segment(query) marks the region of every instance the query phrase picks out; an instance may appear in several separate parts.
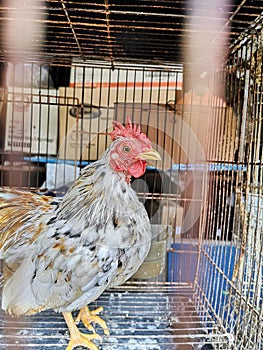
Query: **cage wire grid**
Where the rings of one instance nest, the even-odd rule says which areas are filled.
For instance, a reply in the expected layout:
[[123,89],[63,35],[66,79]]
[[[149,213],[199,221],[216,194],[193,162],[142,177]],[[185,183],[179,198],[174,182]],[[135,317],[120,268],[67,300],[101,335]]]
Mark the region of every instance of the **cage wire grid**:
[[[156,1],[144,0],[139,0],[134,3],[127,1],[112,1],[108,0],[95,2],[85,1],[52,0],[44,1],[40,0],[36,1],[27,0],[24,7],[18,4],[5,2],[0,8],[1,24],[1,31],[3,35],[1,56],[3,60],[13,56],[15,52],[34,60],[40,57],[60,62],[75,57],[83,59],[104,60],[110,61],[113,66],[117,61],[128,62],[132,61],[151,64],[172,63],[187,63],[183,53],[187,39],[194,32],[190,22],[195,23],[196,15],[193,4],[190,0],[173,1],[169,0]],[[221,36],[227,36],[229,31],[231,43],[234,43],[247,28],[262,12],[262,6],[261,1],[249,0],[236,0],[230,3],[226,2],[220,2],[217,7],[215,16],[211,16],[204,0],[200,2],[200,8],[204,8],[202,22],[212,23],[223,18],[221,26],[216,29],[211,38],[211,42],[207,43],[207,48],[216,44]],[[32,44],[28,51],[19,50],[14,48],[12,35],[8,31],[10,23],[22,14],[33,30],[31,40]],[[42,32],[45,25],[45,34]],[[25,9],[28,4],[29,10]]]
[[[130,282],[125,286],[107,291],[95,302],[90,305],[91,309],[104,306],[103,316],[110,326],[110,335],[103,338],[103,343],[99,345],[100,349],[162,349],[166,350],[173,349],[200,349],[205,344],[214,344],[222,349],[227,349],[228,334],[219,335],[220,327],[201,305],[197,314],[196,305],[196,295],[192,287],[186,284],[177,285],[142,283]],[[1,321],[2,336],[0,340],[0,346],[4,349],[21,349],[25,348],[36,349],[60,349],[66,346],[68,338],[64,321],[61,315],[52,312],[47,311],[29,318],[13,318],[2,314]],[[96,331],[102,335],[102,331],[96,326]],[[204,317],[200,321],[200,313]],[[84,330],[81,325],[80,330]]]
[[[225,68],[202,80],[203,89],[184,94],[182,83],[191,62],[182,62],[182,41],[189,33],[185,23],[192,15],[188,1],[166,2],[139,1],[136,5],[124,2],[116,2],[38,1],[42,16],[37,22],[47,24],[46,38],[40,50],[38,41],[42,36],[41,27],[33,40],[35,48],[25,60],[27,65],[8,64],[14,87],[2,91],[3,108],[9,108],[11,130],[16,123],[15,108],[16,103],[21,106],[22,135],[32,140],[35,129],[35,144],[14,143],[15,135],[11,132],[10,144],[1,144],[1,185],[37,190],[42,194],[51,189],[53,195],[62,196],[82,167],[98,158],[109,142],[108,133],[113,118],[119,118],[123,122],[129,113],[134,121],[143,125],[155,144],[160,147],[164,161],[162,169],[148,168],[147,177],[132,184],[151,217],[151,224],[169,227],[164,259],[153,262],[159,273],[146,281],[141,278],[115,289],[107,291],[89,307],[104,306],[103,315],[111,330],[110,337],[104,337],[100,349],[200,349],[206,344],[207,348],[235,350],[261,350],[263,329],[262,286],[263,267],[262,204],[262,17],[257,17],[262,11],[261,1],[235,1],[231,7],[222,7],[220,14],[227,13],[227,20],[213,38],[230,30],[229,56]],[[50,310],[31,317],[15,319],[1,313],[0,329],[0,349],[31,349],[65,348],[68,337],[63,319]],[[206,162],[192,165],[186,157],[192,150],[191,134],[185,134],[180,119],[186,120],[190,127],[201,140]],[[199,215],[195,225],[189,229],[184,229],[181,219],[190,207],[193,202]],[[1,53],[1,59],[6,68],[8,57],[12,56],[13,48],[9,43]],[[60,133],[58,152],[53,151],[52,134],[54,130]],[[218,83],[224,81],[224,96],[212,96]],[[60,130],[55,130],[52,124],[57,114],[66,118],[60,120]],[[7,8],[1,8],[1,25],[8,22]],[[177,146],[174,140],[185,142],[186,152]],[[193,197],[193,181],[197,181],[198,192]],[[73,133],[69,121],[72,116],[76,121]],[[73,171],[73,178],[68,179],[67,166]],[[202,123],[196,123],[195,117],[202,114]],[[78,146],[69,147],[72,137]],[[34,106],[27,112],[28,101]],[[105,63],[93,61],[107,58]],[[24,96],[17,101],[17,92]],[[76,58],[72,64],[69,55]],[[52,63],[47,64],[47,58],[51,58]],[[26,124],[31,126],[26,134]]]

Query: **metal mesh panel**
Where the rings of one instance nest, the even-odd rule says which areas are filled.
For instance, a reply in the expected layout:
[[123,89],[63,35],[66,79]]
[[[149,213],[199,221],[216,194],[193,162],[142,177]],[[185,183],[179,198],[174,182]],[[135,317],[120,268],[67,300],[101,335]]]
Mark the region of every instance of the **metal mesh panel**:
[[[0,9],[2,44],[1,59],[7,59],[14,58],[15,54],[26,58],[30,61],[38,59],[61,62],[69,61],[71,57],[96,60],[101,59],[109,61],[113,64],[119,61],[125,62],[129,61],[152,63],[158,64],[166,62],[173,64],[187,60],[184,56],[185,42],[194,32],[190,22],[196,20],[196,13],[191,0],[172,1],[168,0],[157,1],[139,0],[133,3],[129,1],[103,1],[49,0],[45,1],[39,0],[28,0],[24,3],[12,1],[4,1]],[[212,31],[207,47],[207,56],[212,47],[216,46],[218,41],[230,31],[231,42],[235,41],[241,33],[246,30],[262,11],[261,1],[249,0],[222,1],[208,4],[204,0],[200,2],[199,8],[204,11],[200,18],[208,27],[222,19],[220,26]],[[22,45],[25,31],[27,34],[26,44],[28,44],[26,51]],[[9,32],[10,27],[15,20],[17,25]],[[18,37],[18,49],[13,42]],[[215,6],[215,11],[212,15],[210,11]],[[198,30],[197,26],[194,30]]]
[[[232,338],[232,346],[236,349],[262,349],[262,274],[263,270],[262,249],[262,114],[261,106],[262,88],[261,26],[256,36],[244,38],[232,51],[228,62],[225,81],[226,89],[227,113],[232,116],[229,120],[231,126],[225,125],[231,129],[232,139],[226,139],[219,149],[215,146],[221,153],[220,160],[227,156],[223,164],[217,162],[218,170],[210,175],[207,211],[203,233],[205,240],[202,241],[199,263],[200,275],[197,279],[197,288],[213,309],[217,317],[221,319]],[[205,270],[205,278],[201,274]]]
[[[44,37],[40,26],[34,31],[32,52],[15,52],[23,57],[20,63],[7,62],[14,53],[11,43],[2,42],[1,63],[0,120],[0,186],[30,189],[44,195],[63,196],[85,166],[97,160],[109,145],[113,119],[124,123],[128,115],[135,123],[140,124],[162,156],[162,163],[149,165],[144,176],[131,182],[145,206],[152,225],[153,236],[151,252],[137,274],[124,286],[106,292],[91,307],[104,306],[105,317],[111,329],[109,338],[103,340],[102,349],[195,349],[262,350],[263,249],[262,220],[262,24],[260,1],[236,1],[231,5],[223,5],[217,16],[225,20],[207,45],[207,53],[220,37],[230,29],[230,41],[227,61],[212,71],[204,72],[199,67],[198,85],[187,87],[193,71],[190,58],[183,57],[186,39],[192,33],[187,23],[195,17],[187,1],[136,2],[136,6],[125,1],[117,2],[37,1],[41,16],[32,22],[46,24],[46,36],[41,46],[38,41]],[[64,348],[68,337],[65,325],[57,313],[46,311],[30,318],[16,319],[1,314],[1,328],[0,349],[29,348],[35,349]],[[3,34],[10,20],[10,7],[0,7]]]

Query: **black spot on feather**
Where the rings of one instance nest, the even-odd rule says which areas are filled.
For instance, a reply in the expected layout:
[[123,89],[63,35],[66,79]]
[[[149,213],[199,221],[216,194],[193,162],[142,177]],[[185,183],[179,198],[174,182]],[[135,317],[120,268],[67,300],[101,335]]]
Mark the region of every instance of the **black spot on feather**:
[[114,228],[117,228],[118,226],[118,222],[119,224],[118,217],[117,219],[116,215],[115,211],[113,212],[112,221]]
[[72,231],[74,232],[70,232],[69,237],[72,238],[78,238],[82,235],[81,234],[80,232],[76,232]]
[[33,275],[31,279],[31,283],[33,283],[33,282],[36,277],[36,271],[35,269]]
[[57,201],[53,201],[49,204],[52,205],[58,206],[59,203]]
[[69,230],[65,232],[62,234],[65,236],[70,236],[71,235],[71,231]]
[[57,218],[55,215],[54,217],[53,217],[48,221],[47,225],[51,224],[55,222]]
[[108,272],[111,268],[111,264],[110,263],[106,263],[108,264],[103,265],[102,269],[104,273],[105,272]]

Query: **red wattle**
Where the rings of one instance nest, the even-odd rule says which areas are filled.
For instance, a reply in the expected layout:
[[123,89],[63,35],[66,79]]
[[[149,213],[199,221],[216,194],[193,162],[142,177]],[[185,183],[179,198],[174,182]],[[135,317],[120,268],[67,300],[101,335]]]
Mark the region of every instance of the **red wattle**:
[[146,161],[142,160],[138,160],[137,162],[130,167],[129,167],[128,171],[133,177],[138,178],[144,174],[146,170]]

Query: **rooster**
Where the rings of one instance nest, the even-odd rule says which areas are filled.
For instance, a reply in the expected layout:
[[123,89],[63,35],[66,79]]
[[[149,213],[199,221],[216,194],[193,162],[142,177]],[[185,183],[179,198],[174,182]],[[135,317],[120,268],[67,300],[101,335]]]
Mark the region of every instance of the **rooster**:
[[[80,176],[60,201],[53,198],[15,189],[1,189],[0,194],[0,257],[3,261],[2,283],[3,287],[2,298],[2,309],[12,315],[31,315],[47,309],[52,309],[62,313],[69,329],[70,339],[67,350],[80,346],[93,350],[98,349],[93,340],[102,338],[94,331],[92,323],[97,323],[103,328],[105,335],[110,333],[104,320],[97,315],[103,308],[90,311],[87,305],[99,297],[107,288],[118,286],[130,278],[138,269],[148,254],[151,238],[151,228],[146,211],[130,185],[131,176],[137,178],[144,174],[147,160],[161,160],[160,155],[152,147],[149,139],[128,119],[125,127],[115,120],[111,134],[113,142],[100,159],[84,168]],[[80,321],[93,333],[83,333],[78,330],[76,323]],[[71,316],[73,310],[80,310],[76,320]]]

